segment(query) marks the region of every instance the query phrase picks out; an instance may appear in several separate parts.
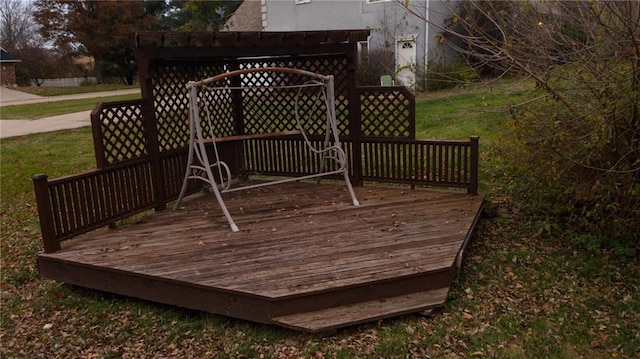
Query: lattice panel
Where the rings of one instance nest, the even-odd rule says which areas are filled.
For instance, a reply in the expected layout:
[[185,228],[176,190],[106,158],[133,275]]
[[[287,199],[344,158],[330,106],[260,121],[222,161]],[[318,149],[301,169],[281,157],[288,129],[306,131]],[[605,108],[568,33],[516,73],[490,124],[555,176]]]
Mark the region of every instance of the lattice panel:
[[326,106],[322,93],[324,86],[305,88],[274,88],[272,86],[301,85],[309,79],[299,75],[279,73],[260,73],[260,78],[255,78],[255,87],[248,88],[243,93],[243,105],[246,133],[252,133],[279,132],[297,129],[295,108],[296,96],[300,90],[298,97],[298,116],[305,131],[309,134],[323,134],[326,122]]
[[125,160],[132,159],[148,154],[148,150],[146,140],[143,119],[143,107],[141,103],[128,105],[121,105],[117,107],[109,107],[103,106],[99,115],[101,138],[105,161],[110,164]]
[[[153,69],[152,86],[160,152],[182,148],[188,145],[189,134],[188,125],[188,114],[189,102],[187,85],[189,81],[197,81],[223,73],[235,68],[268,67],[288,67],[301,69],[322,74],[333,74],[335,81],[335,98],[336,114],[340,135],[349,135],[349,113],[347,60],[342,57],[332,56],[320,57],[255,59],[242,60],[236,63],[214,61],[186,62],[174,63],[170,62],[157,64]],[[296,128],[294,112],[294,104],[295,90],[273,90],[268,87],[278,84],[299,85],[310,78],[301,75],[284,73],[255,73],[244,75],[234,86],[242,85],[246,88],[241,91],[242,104],[237,107],[244,117],[242,125],[244,133],[262,133],[292,130]],[[210,132],[208,121],[210,117],[213,123],[213,131],[216,136],[226,136],[236,134],[237,130],[234,117],[234,90],[202,91],[199,95],[200,115],[204,131]],[[325,108],[323,102],[316,104],[313,90],[304,90],[299,103],[299,115],[304,122],[305,130],[312,135],[324,135]],[[209,88],[227,87],[231,83],[209,84]]]
[[411,100],[403,92],[394,90],[386,92],[379,90],[374,91],[362,91],[360,97],[361,102],[362,134],[366,136],[393,137],[405,137],[409,138],[411,135],[411,125],[412,121],[410,109],[412,105]]
[[244,91],[243,96],[243,113],[245,121],[244,126],[246,133],[259,133],[278,132],[296,129],[294,105],[294,92],[290,90],[278,89],[279,90],[271,89],[253,88]]
[[[242,68],[269,67],[287,67],[300,69],[325,75],[334,75],[335,85],[334,83],[336,115],[340,135],[348,135],[349,131],[348,111],[349,103],[348,99],[347,66],[346,59],[339,57],[315,57],[313,58],[276,58],[263,60],[248,61],[242,64]],[[252,112],[254,117],[245,119],[245,128],[247,133],[256,133],[273,126],[272,124],[259,124],[267,118],[271,117],[270,121],[283,122],[278,128],[285,129],[295,129],[295,119],[292,117],[295,91],[286,94],[282,92],[276,95],[272,92],[268,93],[264,91],[248,93],[244,101],[251,101],[250,105],[245,102],[245,106]],[[254,84],[259,87],[271,84],[290,85],[303,83],[308,77],[295,74],[279,73],[271,76],[265,74],[261,77],[256,77],[251,79],[243,78],[243,85]],[[320,109],[315,105],[315,100],[311,93],[315,94],[315,90],[304,90],[305,101],[300,101],[300,116],[307,119],[318,118],[324,119],[325,108]],[[264,102],[270,100],[283,102],[274,108],[262,111],[254,102]],[[312,126],[307,128],[308,134],[320,135],[324,133],[324,121],[321,126]]]
[[232,91],[224,87],[212,87],[208,86],[201,89],[199,93],[199,113],[201,122],[201,126],[206,137],[211,137],[212,134],[217,137],[230,136],[235,134],[235,130],[233,112]]
[[[325,133],[327,113],[327,106],[325,102],[326,93],[319,93],[317,88],[306,88],[301,91],[299,98],[299,107],[298,111],[301,124],[309,134],[321,135]],[[337,122],[340,123],[336,115]]]
[[160,150],[165,151],[180,148],[188,145],[189,136],[188,117],[189,102],[187,85],[189,81],[195,81],[216,75],[226,70],[224,65],[217,63],[195,63],[191,64],[174,65],[170,64],[155,68],[152,83],[155,110]]
[[314,72],[327,75],[332,74],[335,80],[335,108],[338,127],[340,134],[345,135],[349,135],[349,109],[348,86],[348,76],[347,63],[346,59],[337,57],[330,57],[326,58],[311,58],[301,59],[297,66],[304,69]]

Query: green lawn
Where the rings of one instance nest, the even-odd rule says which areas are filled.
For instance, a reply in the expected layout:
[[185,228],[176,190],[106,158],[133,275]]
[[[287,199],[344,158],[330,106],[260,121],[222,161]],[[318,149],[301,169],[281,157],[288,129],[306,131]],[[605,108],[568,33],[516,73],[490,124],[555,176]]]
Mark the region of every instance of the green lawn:
[[136,89],[140,87],[137,85],[131,86],[116,84],[102,84],[100,85],[83,86],[65,87],[36,87],[38,86],[20,87],[16,88],[16,90],[42,96],[54,96],[74,94],[96,92],[117,90],[130,89]]
[[457,89],[439,92],[418,94],[416,101],[416,133],[417,138],[434,139],[466,139],[472,136],[479,136],[483,144],[493,143],[499,133],[498,129],[511,119],[512,108],[522,101],[524,95],[532,90],[533,83],[528,81],[514,80],[504,80],[493,84],[485,84],[473,83]]
[[605,252],[598,256],[575,249],[559,234],[540,231],[545,224],[539,219],[522,216],[502,191],[490,153],[499,150],[497,138],[503,125],[509,122],[509,106],[528,90],[527,84],[512,83],[491,87],[473,86],[444,93],[420,94],[417,101],[418,125],[421,138],[466,138],[471,135],[481,135],[482,181],[489,203],[472,242],[466,253],[465,263],[451,290],[445,307],[432,313],[407,316],[348,328],[327,336],[310,335],[118,296],[38,279],[34,256],[41,248],[38,220],[30,175],[44,172],[53,178],[94,168],[91,131],[86,128],[0,140],[2,166],[0,173],[1,195],[1,294],[0,358],[68,357],[131,358],[150,357],[235,358],[617,358],[638,358],[640,354],[640,264],[637,260],[624,262]]
[[104,102],[122,101],[127,100],[138,99],[142,96],[139,94],[100,97],[86,99],[70,100],[51,102],[6,106],[0,107],[0,119],[35,119],[69,113],[92,110],[98,102]]

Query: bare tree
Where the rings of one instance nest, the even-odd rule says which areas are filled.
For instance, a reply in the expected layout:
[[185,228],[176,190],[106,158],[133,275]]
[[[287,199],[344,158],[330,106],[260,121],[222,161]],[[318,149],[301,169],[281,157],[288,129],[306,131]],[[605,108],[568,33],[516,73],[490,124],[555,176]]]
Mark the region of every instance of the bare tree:
[[33,18],[33,3],[20,0],[4,0],[0,9],[0,37],[3,47],[22,61],[16,65],[16,76],[18,84],[25,85],[35,84],[39,87],[45,78],[56,76],[61,68],[59,61],[60,56],[52,49],[46,47],[43,39],[38,33],[38,27]]
[[0,38],[4,48],[11,52],[29,45],[33,45],[33,41],[38,38],[36,27],[31,14],[31,5],[21,0],[4,0],[0,9]]
[[[513,111],[515,122],[509,134],[507,157],[517,177],[516,191],[522,201],[538,211],[571,218],[578,229],[603,237],[631,238],[640,243],[640,85],[640,4],[637,0],[581,2],[549,1],[545,2],[506,0],[502,1],[465,1],[451,11],[451,18],[445,24],[430,24],[441,29],[442,40],[466,57],[469,63],[481,71],[490,70],[497,75],[508,74],[534,78],[537,86],[531,93],[531,98]],[[426,19],[424,10],[410,0],[401,0],[397,3],[413,15]]]

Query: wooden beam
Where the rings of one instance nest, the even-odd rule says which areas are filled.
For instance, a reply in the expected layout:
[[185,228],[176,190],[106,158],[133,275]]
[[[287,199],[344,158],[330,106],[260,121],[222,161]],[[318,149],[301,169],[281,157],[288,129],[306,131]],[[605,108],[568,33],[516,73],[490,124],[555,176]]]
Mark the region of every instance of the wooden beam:
[[286,46],[312,46],[342,43],[353,43],[366,40],[371,30],[364,29],[362,30],[331,30],[287,32],[207,32],[143,31],[136,33],[135,40],[135,46],[139,48],[154,47],[174,48],[189,47],[205,48],[210,47],[227,47]]

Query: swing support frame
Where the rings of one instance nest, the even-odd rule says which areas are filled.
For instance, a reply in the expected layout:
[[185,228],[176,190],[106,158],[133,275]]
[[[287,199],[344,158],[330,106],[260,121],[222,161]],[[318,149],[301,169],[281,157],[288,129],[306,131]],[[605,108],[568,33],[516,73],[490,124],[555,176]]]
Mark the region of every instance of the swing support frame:
[[[198,81],[192,81],[187,84],[189,96],[189,129],[190,133],[188,158],[182,188],[173,208],[178,209],[186,193],[190,179],[197,179],[209,184],[220,207],[232,231],[238,232],[239,228],[234,221],[224,201],[222,194],[230,192],[244,190],[302,180],[337,175],[343,175],[353,206],[360,206],[357,199],[348,175],[346,156],[340,142],[335,111],[334,77],[330,75],[324,75],[300,69],[281,67],[261,67],[231,71]],[[295,113],[298,129],[294,131],[218,137],[214,136],[209,110],[206,106],[211,132],[208,137],[203,133],[200,116],[200,109],[198,105],[198,94],[201,89],[210,84],[235,76],[258,72],[275,72],[292,73],[308,77],[310,80],[301,85],[275,86],[261,86],[268,88],[299,88],[295,103]],[[318,172],[313,174],[269,181],[261,183],[230,188],[231,173],[227,164],[220,160],[216,143],[227,140],[242,140],[254,138],[264,138],[273,136],[294,135],[303,135],[308,148],[317,155],[322,156]],[[324,141],[324,147],[317,151],[309,140],[299,118],[298,104],[297,97],[303,87],[316,86],[321,87],[326,109]],[[207,153],[206,144],[212,142],[216,162],[211,162]],[[325,170],[324,165],[327,159],[333,160],[338,164],[338,168],[334,170]],[[217,168],[220,184],[215,179],[213,168]],[[237,89],[226,85],[223,89]],[[226,175],[227,181],[224,180],[223,169]]]

